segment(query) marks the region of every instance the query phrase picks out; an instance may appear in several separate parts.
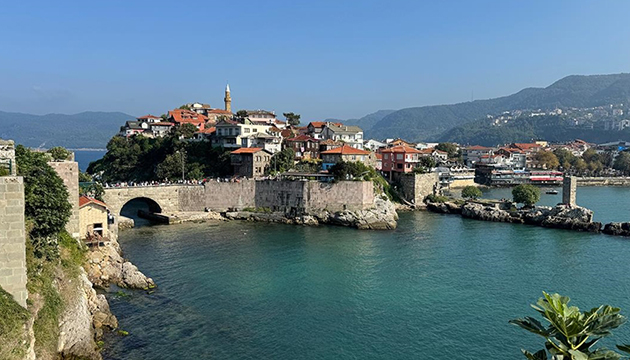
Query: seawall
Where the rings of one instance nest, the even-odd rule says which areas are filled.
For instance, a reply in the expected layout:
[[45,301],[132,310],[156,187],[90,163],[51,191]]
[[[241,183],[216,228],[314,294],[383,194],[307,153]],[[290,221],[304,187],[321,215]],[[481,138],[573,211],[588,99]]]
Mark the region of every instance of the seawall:
[[630,186],[630,177],[577,177],[577,185],[580,186]]

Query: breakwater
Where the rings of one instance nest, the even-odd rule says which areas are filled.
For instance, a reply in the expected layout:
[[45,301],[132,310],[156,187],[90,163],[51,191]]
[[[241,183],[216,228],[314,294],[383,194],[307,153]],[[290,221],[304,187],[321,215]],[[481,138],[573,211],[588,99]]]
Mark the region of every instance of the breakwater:
[[578,186],[622,186],[626,187],[630,186],[630,177],[576,177]]

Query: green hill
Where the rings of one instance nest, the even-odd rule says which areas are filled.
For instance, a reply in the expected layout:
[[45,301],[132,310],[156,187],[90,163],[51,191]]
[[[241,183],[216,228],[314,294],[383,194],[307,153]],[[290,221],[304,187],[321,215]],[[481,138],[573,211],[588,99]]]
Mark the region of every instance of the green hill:
[[0,112],[0,139],[11,139],[26,146],[50,148],[56,146],[62,146],[70,148],[104,148],[111,137],[119,131],[120,126],[124,125],[125,121],[134,119],[134,116],[118,112],[84,112],[72,115],[57,114],[37,115],[4,112]]
[[627,103],[630,99],[630,74],[621,74],[580,76],[575,75],[566,77],[545,88],[527,88],[508,96],[492,99],[469,102],[450,105],[441,105],[407,108],[396,111],[386,116],[371,127],[364,127],[367,137],[379,138],[394,137],[401,137],[414,141],[439,139],[441,134],[457,126],[483,117],[488,114],[498,114],[504,111],[523,109],[552,109],[556,107],[588,107],[605,105],[613,103]]

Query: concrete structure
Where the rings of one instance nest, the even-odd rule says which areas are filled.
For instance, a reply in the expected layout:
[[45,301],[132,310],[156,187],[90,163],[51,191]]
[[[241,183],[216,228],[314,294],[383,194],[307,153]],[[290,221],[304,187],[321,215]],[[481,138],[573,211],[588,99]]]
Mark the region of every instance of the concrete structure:
[[25,207],[23,177],[13,176],[0,177],[0,286],[6,291],[12,295],[19,304],[25,307],[28,294],[26,287],[27,279],[26,270],[25,247]]
[[69,195],[68,200],[72,206],[70,219],[66,225],[66,229],[70,235],[76,239],[80,239],[79,212],[79,167],[77,162],[73,161],[52,161],[48,163],[62,179],[68,191]]
[[369,157],[371,153],[368,151],[352,147],[349,145],[345,144],[339,147],[321,152],[322,164],[322,170],[328,170],[338,163],[343,162],[358,162],[369,163]]
[[231,114],[231,97],[229,84],[226,85],[224,101],[225,106],[224,110],[230,112]]
[[254,178],[264,176],[265,168],[269,165],[272,155],[272,153],[262,148],[241,148],[230,153],[231,160],[231,164],[234,168],[234,174],[238,176],[242,176],[250,178]]
[[563,180],[563,190],[562,194],[563,200],[562,199],[563,204],[567,204],[571,206],[576,206],[577,180],[575,177],[569,176],[565,176]]
[[400,191],[402,196],[408,201],[417,205],[423,203],[425,197],[431,194],[436,194],[439,190],[439,177],[437,172],[423,174],[395,173],[394,180],[396,182],[400,185]]
[[104,199],[112,213],[118,215],[126,203],[135,199],[144,199],[152,206],[151,211],[167,214],[184,211],[203,211],[207,209],[218,211],[226,211],[230,209],[237,209],[263,207],[282,212],[305,212],[323,209],[334,211],[371,209],[374,205],[374,187],[372,182],[366,181],[343,181],[336,183],[323,183],[315,181],[244,180],[239,182],[209,182],[204,185],[182,185],[143,187],[109,188],[105,190]]
[[363,149],[363,131],[360,127],[356,126],[337,125],[329,122],[327,122],[321,133],[322,139],[328,139],[336,141],[342,141],[352,147],[359,149]]
[[14,140],[0,140],[0,167],[8,170],[10,175],[15,176],[16,174],[15,152],[14,145]]
[[108,226],[108,217],[106,204],[98,200],[84,196],[79,197],[79,208],[80,238],[84,239],[91,235],[97,234],[104,238],[109,237]]

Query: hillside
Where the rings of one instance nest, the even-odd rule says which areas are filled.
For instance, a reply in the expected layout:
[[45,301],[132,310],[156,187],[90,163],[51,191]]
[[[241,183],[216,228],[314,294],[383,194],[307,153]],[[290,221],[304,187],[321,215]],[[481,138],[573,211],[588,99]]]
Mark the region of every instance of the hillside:
[[520,109],[552,109],[556,107],[586,107],[606,105],[612,103],[627,103],[630,98],[630,74],[621,74],[578,76],[574,75],[566,77],[545,88],[527,88],[508,96],[498,98],[448,105],[427,106],[402,109],[391,113],[377,122],[371,127],[363,126],[367,137],[379,138],[394,137],[400,137],[415,141],[424,140],[435,140],[440,138],[440,134],[460,125],[483,117],[488,114],[496,114],[506,111]]
[[491,122],[486,119],[479,120],[467,123],[449,130],[439,137],[437,141],[454,142],[466,145],[475,145],[492,146],[515,142],[527,142],[539,139],[555,142],[560,142],[581,139],[589,142],[600,143],[630,139],[630,127],[622,131],[607,131],[600,129],[579,128],[572,126],[568,120],[561,116],[541,116],[539,117],[531,117],[519,118],[501,126],[493,126]]
[[132,120],[134,116],[118,112],[84,112],[72,115],[56,114],[38,115],[4,112],[0,111],[0,139],[11,139],[26,146],[50,148],[56,146],[62,146],[70,148],[104,148],[111,137],[116,134],[121,126],[128,120]]
[[329,119],[326,121],[340,121],[347,125],[353,125],[359,126],[364,129],[371,129],[374,125],[385,117],[395,112],[397,110],[380,110],[357,119],[337,120],[333,119]]

